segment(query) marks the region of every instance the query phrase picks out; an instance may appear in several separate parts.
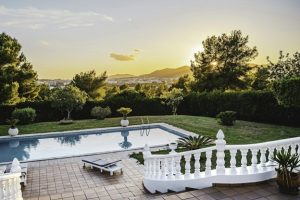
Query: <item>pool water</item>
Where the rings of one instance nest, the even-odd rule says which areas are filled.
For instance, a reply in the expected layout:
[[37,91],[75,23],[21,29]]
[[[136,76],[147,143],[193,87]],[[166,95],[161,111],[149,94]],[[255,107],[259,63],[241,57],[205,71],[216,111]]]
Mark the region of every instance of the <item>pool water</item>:
[[65,134],[62,136],[52,136],[47,138],[39,136],[35,137],[17,139],[15,138],[8,140],[0,140],[0,163],[5,162],[11,162],[15,157],[22,161],[31,160],[36,160],[72,156],[96,153],[100,152],[115,151],[144,147],[146,143],[150,146],[164,145],[177,140],[181,136],[159,128],[149,128],[151,129],[135,130],[127,130],[123,131],[102,133],[96,131],[90,134]]

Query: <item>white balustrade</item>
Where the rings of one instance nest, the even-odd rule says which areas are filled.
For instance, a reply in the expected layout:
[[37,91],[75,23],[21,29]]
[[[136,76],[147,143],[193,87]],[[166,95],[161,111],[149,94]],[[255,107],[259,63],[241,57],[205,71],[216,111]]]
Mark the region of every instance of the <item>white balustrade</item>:
[[21,173],[10,173],[6,174],[0,175],[0,199],[3,200],[23,200],[22,195],[20,183],[20,179]]

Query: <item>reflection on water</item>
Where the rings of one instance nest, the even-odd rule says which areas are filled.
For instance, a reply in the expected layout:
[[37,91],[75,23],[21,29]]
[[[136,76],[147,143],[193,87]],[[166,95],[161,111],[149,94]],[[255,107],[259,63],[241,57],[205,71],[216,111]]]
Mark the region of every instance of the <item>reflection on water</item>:
[[121,135],[123,138],[123,142],[119,143],[119,146],[124,149],[127,149],[131,147],[132,145],[132,143],[128,141],[129,131],[121,131]]
[[102,152],[134,148],[142,148],[147,144],[150,146],[167,144],[178,139],[178,136],[159,128],[146,128],[128,131],[125,127],[122,131],[102,133],[96,132],[89,134],[79,134],[65,135],[57,137],[25,138],[13,138],[8,141],[0,141],[0,162],[11,162],[15,157],[22,161],[29,160],[43,159],[79,155]]
[[0,162],[10,162],[14,159],[12,158],[16,158],[19,160],[26,160],[30,158],[29,150],[36,148],[39,143],[39,141],[38,139],[22,140],[12,139],[12,140],[8,142],[4,142],[0,143],[0,152],[1,158]]

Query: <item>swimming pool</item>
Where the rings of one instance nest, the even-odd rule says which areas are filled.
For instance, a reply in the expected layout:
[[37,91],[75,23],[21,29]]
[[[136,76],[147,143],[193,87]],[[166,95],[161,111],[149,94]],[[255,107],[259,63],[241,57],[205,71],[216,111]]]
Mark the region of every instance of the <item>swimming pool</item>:
[[161,146],[177,140],[178,138],[187,135],[179,131],[160,125],[152,125],[150,126],[136,126],[132,128],[120,128],[106,129],[88,130],[56,133],[54,134],[43,134],[27,136],[20,136],[12,138],[0,138],[0,163],[12,161],[15,157],[22,161],[38,160],[74,156],[105,152],[118,151],[130,149],[142,148],[147,144],[150,146]]

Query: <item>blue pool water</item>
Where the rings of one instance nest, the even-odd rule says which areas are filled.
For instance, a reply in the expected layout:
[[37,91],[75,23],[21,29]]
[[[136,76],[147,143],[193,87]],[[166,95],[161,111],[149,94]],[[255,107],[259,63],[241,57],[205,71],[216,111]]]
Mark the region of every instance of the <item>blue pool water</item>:
[[167,144],[176,140],[180,137],[179,135],[160,128],[150,128],[152,129],[136,130],[132,130],[124,129],[124,131],[108,132],[101,133],[100,131],[95,131],[91,133],[87,134],[78,133],[74,134],[66,134],[59,136],[43,137],[43,136],[16,138],[1,140],[0,138],[0,163],[5,162],[11,162],[15,157],[22,161],[33,160],[80,155],[96,153],[100,152],[113,151],[144,147],[146,143],[150,146],[163,145]]

